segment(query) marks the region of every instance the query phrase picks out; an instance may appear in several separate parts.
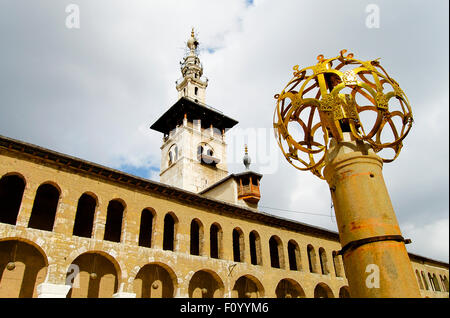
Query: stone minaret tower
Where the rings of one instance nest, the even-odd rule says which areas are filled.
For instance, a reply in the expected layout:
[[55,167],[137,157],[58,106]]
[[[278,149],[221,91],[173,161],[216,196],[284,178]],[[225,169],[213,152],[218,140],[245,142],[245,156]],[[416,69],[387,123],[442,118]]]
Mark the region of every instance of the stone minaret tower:
[[152,129],[164,134],[161,150],[160,182],[186,190],[194,192],[199,192],[222,179],[228,176],[226,151],[225,132],[237,124],[237,121],[226,116],[221,112],[214,108],[205,104],[205,93],[208,81],[202,77],[203,69],[197,52],[198,42],[192,29],[191,35],[187,42],[189,51],[181,63],[182,78],[177,81],[178,101],[151,126]]
[[191,35],[187,42],[187,46],[190,51],[181,63],[180,61],[181,67],[182,78],[176,82],[176,88],[179,92],[178,97],[188,97],[198,102],[205,103],[205,94],[208,83],[208,79],[203,77],[203,67],[197,54],[198,41],[195,37],[194,30],[192,28]]

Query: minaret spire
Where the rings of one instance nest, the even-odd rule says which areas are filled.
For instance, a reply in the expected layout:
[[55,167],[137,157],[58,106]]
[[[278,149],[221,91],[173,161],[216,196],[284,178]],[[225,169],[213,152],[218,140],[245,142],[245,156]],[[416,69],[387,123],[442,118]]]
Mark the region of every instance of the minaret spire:
[[194,28],[192,28],[190,36],[186,44],[189,50],[189,52],[180,63],[181,67],[182,78],[176,81],[176,89],[179,91],[178,98],[186,97],[197,102],[205,103],[205,91],[208,84],[208,79],[203,76],[203,67],[198,56],[197,50],[199,43],[196,38]]

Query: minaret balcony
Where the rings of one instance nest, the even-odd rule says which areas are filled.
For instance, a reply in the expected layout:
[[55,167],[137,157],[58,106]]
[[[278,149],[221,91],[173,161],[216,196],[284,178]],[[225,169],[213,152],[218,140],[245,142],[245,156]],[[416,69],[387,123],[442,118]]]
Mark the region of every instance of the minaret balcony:
[[260,199],[260,191],[259,186],[256,186],[251,183],[248,185],[242,185],[242,184],[238,186],[238,199],[241,199],[247,202],[254,203],[258,203]]

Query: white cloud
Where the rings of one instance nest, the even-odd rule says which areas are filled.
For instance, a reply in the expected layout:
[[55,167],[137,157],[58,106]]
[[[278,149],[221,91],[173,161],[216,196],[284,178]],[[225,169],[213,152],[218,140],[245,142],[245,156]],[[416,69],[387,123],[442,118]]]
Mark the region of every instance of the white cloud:
[[402,225],[402,230],[404,238],[412,238],[412,243],[407,246],[408,251],[413,253],[448,262],[449,256],[449,218],[444,218],[433,221],[429,223],[419,224],[407,223]]

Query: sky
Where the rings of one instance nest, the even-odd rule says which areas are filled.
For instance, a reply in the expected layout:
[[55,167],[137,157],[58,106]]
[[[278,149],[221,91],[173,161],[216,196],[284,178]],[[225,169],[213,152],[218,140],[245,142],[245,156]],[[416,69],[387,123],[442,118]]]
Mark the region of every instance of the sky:
[[[262,173],[260,209],[265,212],[335,231],[337,227],[327,183],[308,172],[297,171],[283,158],[275,140],[272,127],[275,99],[292,77],[292,66],[306,67],[315,64],[317,56],[334,57],[344,48],[361,60],[380,59],[381,64],[399,84],[408,97],[413,111],[414,125],[397,160],[384,165],[383,173],[403,236],[413,241],[407,247],[409,252],[448,262],[449,256],[449,71],[449,31],[448,0],[420,1],[408,0],[386,1],[344,0],[340,1],[206,0],[176,1],[34,0],[0,0],[0,135],[21,140],[159,182],[161,134],[148,128],[178,99],[174,81],[181,77],[179,63],[186,52],[186,42],[194,26],[200,43],[199,52],[208,84],[205,102],[240,122],[227,134],[229,172],[241,172],[244,143],[248,143],[253,170]],[[79,25],[73,19],[74,9],[75,4],[79,14]]]

